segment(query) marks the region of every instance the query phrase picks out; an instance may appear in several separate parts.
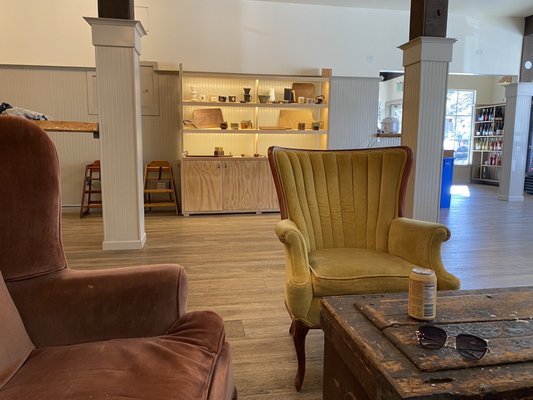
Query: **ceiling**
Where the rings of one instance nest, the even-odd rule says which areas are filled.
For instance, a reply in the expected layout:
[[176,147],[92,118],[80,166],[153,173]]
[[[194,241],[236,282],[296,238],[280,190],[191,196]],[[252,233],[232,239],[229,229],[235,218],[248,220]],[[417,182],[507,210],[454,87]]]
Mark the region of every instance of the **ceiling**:
[[[449,0],[448,10],[449,14],[476,15],[481,15],[505,17],[525,17],[533,15],[533,0]],[[314,5],[323,5],[343,7],[375,9],[410,10],[410,0],[255,0],[258,1],[269,1],[285,3],[292,3]]]

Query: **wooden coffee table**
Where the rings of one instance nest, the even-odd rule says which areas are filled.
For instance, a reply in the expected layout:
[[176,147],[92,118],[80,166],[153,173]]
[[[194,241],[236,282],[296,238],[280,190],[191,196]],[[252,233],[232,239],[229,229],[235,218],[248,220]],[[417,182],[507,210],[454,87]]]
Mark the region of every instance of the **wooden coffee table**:
[[533,399],[533,287],[438,292],[437,317],[432,323],[437,324],[453,336],[462,333],[470,333],[487,339],[491,350],[480,361],[470,361],[460,356],[455,349],[447,347],[437,350],[422,349],[416,339],[415,333],[421,322],[407,317],[407,293],[393,294],[329,297],[322,300],[321,323],[325,334],[323,399],[387,400],[392,399]]

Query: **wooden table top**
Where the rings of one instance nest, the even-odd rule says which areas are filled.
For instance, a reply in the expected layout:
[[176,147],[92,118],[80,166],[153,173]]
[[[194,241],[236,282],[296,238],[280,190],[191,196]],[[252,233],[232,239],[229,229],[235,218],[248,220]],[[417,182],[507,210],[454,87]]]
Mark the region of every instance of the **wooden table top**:
[[52,120],[31,120],[36,124],[44,130],[48,132],[56,132],[79,133],[92,133],[94,139],[99,139],[99,124],[91,122],[60,121]]
[[61,121],[49,120],[35,120],[31,122],[33,122],[40,126],[43,130],[47,131],[60,132],[81,132],[98,133],[98,123],[88,122]]
[[330,297],[323,300],[321,320],[326,337],[337,347],[337,351],[361,383],[370,398],[397,399],[453,399],[459,397],[467,399],[533,399],[533,287],[438,292],[437,318],[430,323],[440,326],[452,337],[460,333],[470,333],[487,339],[491,351],[480,360],[472,361],[464,358],[453,348],[448,347],[437,350],[422,349],[416,339],[416,328],[424,323],[407,316],[407,293],[394,294]]

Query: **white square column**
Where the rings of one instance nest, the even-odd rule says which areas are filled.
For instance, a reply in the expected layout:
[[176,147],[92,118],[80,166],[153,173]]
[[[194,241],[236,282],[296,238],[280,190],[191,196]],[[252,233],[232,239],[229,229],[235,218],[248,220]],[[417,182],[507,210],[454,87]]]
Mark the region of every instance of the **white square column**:
[[86,21],[92,26],[92,42],[95,47],[100,140],[101,147],[102,205],[104,232],[103,250],[142,249],[145,243],[143,173],[142,140],[139,65],[140,45],[141,37],[146,34],[140,22],[122,19],[92,18],[85,17]]
[[402,132],[401,144],[410,147],[413,151],[414,158],[413,167],[407,187],[405,203],[405,216],[417,219],[434,222],[439,221],[443,145],[449,63],[452,59],[452,50],[455,39],[435,37],[419,37],[399,47],[403,50],[403,64],[405,69],[404,82]]
[[501,174],[498,199],[506,201],[523,201],[525,175],[530,118],[533,92],[533,83],[520,82],[520,83],[509,84],[505,89],[506,103],[505,113],[504,142],[502,156]]

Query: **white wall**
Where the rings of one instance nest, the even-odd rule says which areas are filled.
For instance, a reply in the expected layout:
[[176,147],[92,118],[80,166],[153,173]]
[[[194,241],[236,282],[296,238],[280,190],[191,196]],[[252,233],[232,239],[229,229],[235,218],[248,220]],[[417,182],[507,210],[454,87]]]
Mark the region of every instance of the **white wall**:
[[[183,63],[186,70],[293,74],[318,73],[320,67],[331,67],[335,76],[358,76],[377,77],[380,70],[402,70],[402,52],[396,47],[408,41],[409,11],[377,10],[240,0],[138,0],[134,4],[148,14],[147,24],[148,36],[142,39],[142,60],[158,60],[162,66]],[[0,34],[3,39],[0,64],[21,64],[75,66],[94,66],[94,49],[91,43],[91,31],[83,16],[97,16],[97,1],[41,0],[10,1],[0,0]],[[519,68],[524,20],[514,18],[496,18],[480,19],[449,14],[448,36],[459,39],[454,48],[454,59],[449,71],[482,74],[517,75]]]
[[457,75],[449,75],[448,82],[448,89],[455,89],[476,90],[476,104],[483,104],[504,103],[505,99],[504,86],[497,83],[501,76],[479,76]]
[[[484,104],[505,103],[505,86],[497,83],[501,76],[484,76],[458,75],[450,74],[448,77],[448,89],[453,89],[476,90],[476,104]],[[380,82],[379,95],[380,106],[383,108],[382,113],[383,113],[387,102],[399,100],[403,100],[403,90],[398,92],[397,87],[398,83],[403,86],[404,76]]]
[[[0,102],[5,101],[13,105],[44,113],[57,120],[97,122],[98,116],[90,111],[90,102],[88,72],[94,73],[94,69],[77,68],[0,66]],[[178,90],[178,74],[170,72],[157,72],[155,82],[157,86],[158,112],[142,116],[143,146],[144,165],[153,160],[168,160],[174,168],[175,177],[178,176],[177,161],[181,150],[178,138],[178,124],[180,120],[177,104]],[[89,133],[50,132],[50,135],[58,150],[61,173],[62,205],[75,206],[80,204],[85,165],[100,158],[100,142]],[[143,83],[141,77],[141,86],[147,86]]]
[[329,121],[328,148],[333,149],[343,149],[375,147],[376,123],[378,110],[379,78],[360,78],[332,77],[331,82]]

